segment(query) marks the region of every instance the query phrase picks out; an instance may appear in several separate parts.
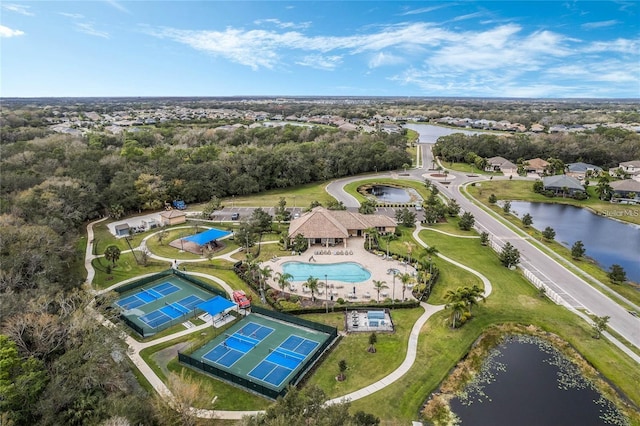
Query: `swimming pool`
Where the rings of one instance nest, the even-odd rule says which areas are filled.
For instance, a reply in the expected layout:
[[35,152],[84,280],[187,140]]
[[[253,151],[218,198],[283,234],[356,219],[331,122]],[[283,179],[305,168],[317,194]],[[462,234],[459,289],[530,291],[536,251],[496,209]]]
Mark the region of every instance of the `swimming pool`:
[[338,281],[353,283],[365,281],[371,278],[371,273],[361,265],[355,262],[345,262],[329,264],[315,264],[299,262],[286,262],[282,264],[283,272],[291,274],[293,277],[290,281],[306,281],[311,276],[323,280],[325,279],[325,274],[327,280]]

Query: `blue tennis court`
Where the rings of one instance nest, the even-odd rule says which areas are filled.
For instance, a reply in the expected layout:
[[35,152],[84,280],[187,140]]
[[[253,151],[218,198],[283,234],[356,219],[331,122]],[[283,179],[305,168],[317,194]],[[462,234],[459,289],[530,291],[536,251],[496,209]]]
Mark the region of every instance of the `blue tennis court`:
[[134,309],[159,299],[180,290],[180,288],[169,282],[165,282],[148,289],[143,288],[133,295],[126,297],[118,301],[117,305],[126,310]]
[[270,349],[270,353],[247,375],[266,382],[277,387],[287,378],[292,371],[296,369],[320,343],[291,334],[278,348]]
[[202,358],[215,363],[228,367],[232,365],[252,349],[259,343],[259,340],[243,337],[235,333],[231,335],[227,335],[227,338],[221,343],[205,354]]
[[151,327],[156,328],[170,321],[181,317],[190,314],[193,308],[204,300],[195,295],[191,295],[185,298],[184,298],[179,301],[167,304],[161,308],[139,317],[140,320]]
[[275,330],[270,327],[260,325],[251,321],[235,333],[237,333],[243,336],[248,336],[259,341],[263,340],[265,338]]

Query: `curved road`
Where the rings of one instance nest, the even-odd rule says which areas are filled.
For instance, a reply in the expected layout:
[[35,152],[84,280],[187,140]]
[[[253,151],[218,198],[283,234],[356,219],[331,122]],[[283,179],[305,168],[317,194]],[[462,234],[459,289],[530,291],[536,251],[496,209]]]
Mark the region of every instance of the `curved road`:
[[[521,265],[529,270],[540,280],[565,300],[570,308],[586,312],[598,316],[610,316],[608,326],[637,348],[640,348],[640,319],[629,314],[627,310],[579,277],[487,212],[472,202],[460,192],[462,186],[474,180],[487,179],[482,177],[469,177],[464,173],[450,171],[448,180],[452,182],[445,186],[436,179],[430,179],[446,197],[455,199],[464,211],[470,212],[474,215],[477,225],[491,235],[492,241],[500,246],[508,241],[521,252]],[[344,192],[344,184],[363,179],[363,177],[343,178],[327,186],[327,191],[349,208],[357,208],[359,204],[355,198]],[[432,165],[431,143],[420,143],[418,146],[422,149],[422,165]],[[429,173],[425,168],[412,169],[406,177],[422,181],[429,178]],[[620,348],[635,359],[639,359],[627,348],[619,344]],[[376,176],[389,176],[388,173]]]

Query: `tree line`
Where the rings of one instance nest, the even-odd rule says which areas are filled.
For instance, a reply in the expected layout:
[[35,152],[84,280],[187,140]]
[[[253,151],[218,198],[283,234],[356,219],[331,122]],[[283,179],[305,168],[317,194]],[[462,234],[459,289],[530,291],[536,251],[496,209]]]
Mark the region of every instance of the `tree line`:
[[583,162],[599,166],[605,169],[615,167],[621,162],[634,160],[640,158],[640,134],[622,129],[600,127],[593,131],[579,133],[537,134],[533,135],[525,134],[518,134],[500,135],[488,133],[482,133],[474,135],[467,135],[460,133],[440,137],[433,148],[433,154],[447,161],[465,162],[476,157],[470,154],[483,158],[501,156],[514,162],[520,159],[525,160],[536,158],[548,159],[553,158],[558,159],[565,163]]

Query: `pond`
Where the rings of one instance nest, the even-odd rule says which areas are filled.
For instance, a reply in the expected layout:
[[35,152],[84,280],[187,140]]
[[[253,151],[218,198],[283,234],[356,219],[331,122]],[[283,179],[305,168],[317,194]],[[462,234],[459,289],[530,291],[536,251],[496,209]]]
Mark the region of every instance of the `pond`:
[[442,136],[445,136],[456,133],[462,133],[468,135],[482,133],[477,131],[464,129],[465,128],[452,128],[437,126],[429,124],[422,124],[411,123],[403,125],[403,127],[418,132],[419,136],[418,143],[436,143],[437,139]]
[[383,185],[375,185],[367,190],[367,193],[375,197],[379,201],[393,203],[409,203],[419,201],[421,198],[414,189],[410,188],[407,189]]
[[640,282],[640,226],[626,223],[595,214],[588,210],[570,205],[513,201],[510,207],[521,217],[528,212],[533,218],[533,227],[539,230],[543,230],[548,226],[552,227],[556,233],[555,240],[569,248],[577,241],[581,240],[585,247],[587,256],[595,260],[603,269],[608,270],[612,264],[620,264],[626,272],[628,279],[635,282]]
[[467,387],[462,395],[451,400],[451,408],[461,421],[461,425],[488,426],[517,425],[521,426],[578,425],[584,426],[607,425],[628,425],[628,422],[611,402],[603,397],[588,380],[583,377],[578,368],[547,341],[528,336],[513,336],[491,351],[484,363],[480,372]]

